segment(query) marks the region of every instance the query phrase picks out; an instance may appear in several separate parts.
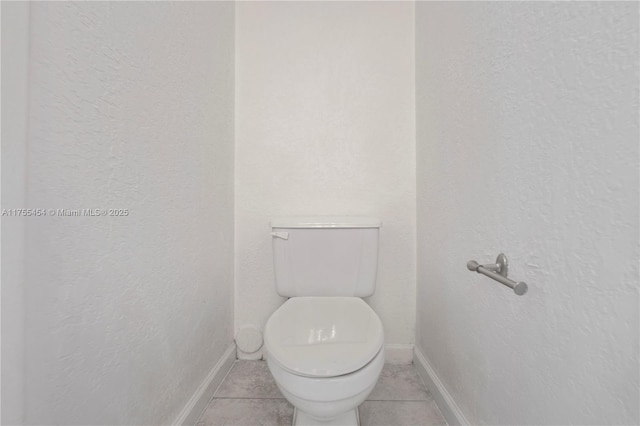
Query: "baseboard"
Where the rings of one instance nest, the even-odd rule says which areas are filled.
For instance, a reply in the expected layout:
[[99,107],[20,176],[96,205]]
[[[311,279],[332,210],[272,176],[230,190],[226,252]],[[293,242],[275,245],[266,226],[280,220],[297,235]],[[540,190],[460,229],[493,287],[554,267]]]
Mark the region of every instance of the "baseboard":
[[385,363],[394,364],[411,364],[413,359],[413,352],[414,344],[384,344],[385,356]]
[[416,345],[414,349],[414,364],[425,385],[431,393],[435,401],[446,420],[448,425],[455,426],[468,426],[469,423],[459,408],[456,403],[443,384],[426,358]]
[[195,424],[202,413],[213,396],[218,387],[229,372],[236,359],[236,348],[235,343],[232,343],[201,384],[173,423],[174,426],[190,426]]

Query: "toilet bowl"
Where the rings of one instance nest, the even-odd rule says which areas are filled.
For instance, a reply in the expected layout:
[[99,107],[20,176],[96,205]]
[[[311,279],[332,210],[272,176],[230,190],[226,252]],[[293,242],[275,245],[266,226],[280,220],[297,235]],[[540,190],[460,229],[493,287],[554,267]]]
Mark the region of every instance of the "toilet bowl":
[[269,319],[265,328],[264,340],[267,351],[267,365],[284,397],[295,407],[294,425],[359,425],[357,406],[362,403],[373,389],[384,365],[383,332],[382,325],[377,315],[362,299],[355,297],[294,297],[285,302]]

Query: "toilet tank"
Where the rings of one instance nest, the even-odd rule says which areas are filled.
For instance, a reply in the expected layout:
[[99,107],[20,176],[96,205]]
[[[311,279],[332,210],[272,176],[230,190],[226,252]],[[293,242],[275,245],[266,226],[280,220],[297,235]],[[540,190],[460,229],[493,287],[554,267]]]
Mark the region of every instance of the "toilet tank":
[[381,223],[378,219],[365,217],[298,217],[296,218],[279,218],[271,220],[274,266],[277,292],[282,296],[289,297],[314,296],[338,296],[361,297],[371,296],[375,290],[377,267],[379,230]]

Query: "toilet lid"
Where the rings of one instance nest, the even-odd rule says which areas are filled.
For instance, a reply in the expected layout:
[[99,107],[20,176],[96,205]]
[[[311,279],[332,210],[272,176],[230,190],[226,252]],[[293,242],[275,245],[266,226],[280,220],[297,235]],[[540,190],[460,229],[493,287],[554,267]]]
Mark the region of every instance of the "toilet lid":
[[362,299],[354,297],[294,297],[285,302],[269,319],[265,328],[264,340],[268,354],[284,368],[298,375],[313,377],[332,377],[350,373],[361,368],[374,358],[383,345],[383,330],[381,322],[377,315]]

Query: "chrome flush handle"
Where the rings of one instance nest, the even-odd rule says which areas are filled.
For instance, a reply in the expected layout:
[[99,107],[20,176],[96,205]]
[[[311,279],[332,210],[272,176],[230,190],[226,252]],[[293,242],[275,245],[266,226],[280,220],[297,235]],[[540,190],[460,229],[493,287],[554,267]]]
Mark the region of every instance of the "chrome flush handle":
[[271,232],[271,236],[275,238],[279,238],[281,239],[288,240],[289,238],[289,233],[287,232]]

